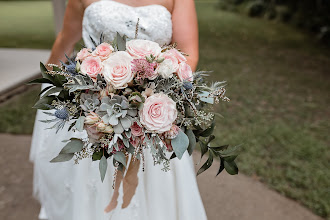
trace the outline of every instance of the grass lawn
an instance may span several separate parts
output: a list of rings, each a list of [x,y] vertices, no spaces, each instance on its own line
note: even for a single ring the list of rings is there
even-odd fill
[[[228,96],[233,100],[229,103],[222,103],[217,110],[223,115],[224,119],[219,120],[216,130],[219,143],[236,145],[243,144],[243,151],[239,158],[238,164],[242,172],[260,179],[270,187],[285,195],[298,201],[313,210],[316,214],[330,219],[330,174],[328,170],[330,166],[329,135],[330,128],[329,87],[330,52],[323,49],[315,43],[313,39],[296,30],[282,24],[278,24],[263,20],[253,19],[237,14],[215,10],[213,3],[197,3],[200,29],[200,69],[215,70],[210,79],[228,81]],[[34,111],[29,108],[37,95],[38,89],[33,90],[0,106],[0,113],[5,120],[1,119],[0,124],[0,132],[7,132],[30,133],[32,128]],[[31,28],[23,29],[15,28],[17,36],[12,34],[13,41],[21,42],[20,46],[28,47],[49,48],[51,43],[52,30],[48,30],[51,34],[44,32],[40,44],[36,41],[32,44],[24,36],[33,36],[37,27],[50,28],[51,14],[47,13],[48,18],[35,20],[35,29]],[[14,10],[22,11],[26,14],[36,14],[43,7],[50,12],[49,3],[30,3],[30,10],[25,10],[25,3],[7,4]],[[12,19],[5,25],[0,22],[0,46],[12,46],[10,41],[3,42],[4,34],[12,21],[20,27],[25,27],[16,19]],[[4,4],[0,2],[0,12]],[[0,13],[0,18],[4,19],[4,14]],[[8,13],[9,18],[15,16]],[[20,124],[25,124],[23,129]]]
[[[53,12],[51,2],[34,2],[22,1],[18,2],[14,1],[0,1],[0,47],[21,48],[33,48],[44,49],[51,48],[53,42],[55,38],[54,31]]]

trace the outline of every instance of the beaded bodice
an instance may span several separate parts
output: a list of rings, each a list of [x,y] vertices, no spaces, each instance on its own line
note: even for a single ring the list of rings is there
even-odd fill
[[[138,7],[134,7],[111,0],[103,0],[92,3],[85,10],[83,20],[83,30],[82,34],[86,47],[92,47],[93,45],[90,37],[92,37],[95,42],[98,42],[102,33],[106,41],[112,41],[115,37],[117,32],[121,35],[125,35],[129,38],[133,39],[135,36],[137,22],[139,18],[138,38],[155,41],[161,45],[168,44],[171,42],[172,34],[172,27],[171,14],[167,9],[167,8],[161,5],[150,5]]]

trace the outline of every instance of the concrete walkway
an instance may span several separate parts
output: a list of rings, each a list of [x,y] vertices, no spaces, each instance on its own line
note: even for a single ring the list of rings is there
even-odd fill
[[[259,182],[241,174],[237,176],[230,176],[224,173],[216,178],[213,176],[216,172],[218,163],[209,170],[197,177],[198,182],[201,194],[209,220],[322,220],[307,209],[269,189]],[[0,219],[13,220],[36,220],[40,206],[32,197],[32,176],[33,172],[32,165],[28,159],[31,136],[0,134],[0,169],[2,173],[0,180]],[[197,163],[199,155],[198,152],[194,157]]]
[[[39,62],[45,62],[49,59],[50,51],[48,50],[43,50],[7,48],[0,48],[0,74],[1,78],[0,83],[0,95],[9,92],[14,88],[36,77],[40,73],[39,68]]]

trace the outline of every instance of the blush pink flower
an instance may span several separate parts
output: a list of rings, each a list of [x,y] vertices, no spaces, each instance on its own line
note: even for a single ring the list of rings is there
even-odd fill
[[[76,56],[76,60],[78,60],[82,61],[88,57],[92,55],[92,53],[91,49],[85,48],[82,49],[78,52]]]
[[[138,125],[137,122],[134,122],[132,126],[131,127],[131,131],[132,135],[136,137],[139,136],[143,135],[144,134],[143,132],[143,128]]]
[[[98,131],[96,127],[97,126],[91,126],[85,125],[84,128],[86,131],[88,135],[89,139],[90,142],[93,143],[97,142],[103,135],[103,134]]]
[[[186,80],[189,81],[193,81],[193,74],[192,70],[190,66],[184,62],[183,62],[179,64],[179,68],[177,72],[178,78],[182,81]]]
[[[155,70],[156,63],[150,63],[145,59],[134,59],[132,62],[132,71],[135,73],[136,77],[137,80],[142,79],[142,80],[145,79],[154,80],[158,75],[158,74]]]
[[[101,60],[104,60],[108,58],[114,50],[114,49],[110,44],[106,43],[101,43],[103,44],[98,45],[94,51],[92,53],[93,56],[97,56],[100,57]]]
[[[177,125],[173,124],[170,130],[165,132],[164,135],[166,139],[174,139],[179,133],[179,132],[180,129]]]
[[[156,57],[158,57],[159,56],[161,52],[161,48],[158,43],[146,40],[137,39],[135,40],[131,40],[126,43],[126,48],[128,53],[133,57],[137,59],[141,58],[145,58],[146,56],[150,56],[150,54],[151,54]]]
[[[166,95],[162,93],[157,93],[147,98],[141,111],[139,111],[140,121],[143,126],[149,131],[158,133],[162,133],[167,131],[171,129],[173,122],[177,119],[177,114],[176,103],[170,98]]]
[[[186,62],[187,60],[178,50],[173,48],[173,49],[168,50],[161,54],[161,57],[165,58],[165,60],[171,60],[172,62],[172,66],[175,72],[176,71],[179,69],[179,64],[182,62]]]
[[[80,69],[83,74],[88,75],[92,78],[96,79],[97,75],[102,73],[103,67],[103,66],[100,58],[91,56],[89,57],[88,57],[82,62],[81,67]]]
[[[118,51],[111,56],[106,60],[104,62],[104,69],[103,74],[106,81],[112,85],[115,89],[120,89],[125,88],[129,85],[127,84],[132,81],[134,77],[134,74],[131,69],[131,63],[133,59],[127,52],[122,51]]]
[[[134,147],[136,148],[137,147],[141,144],[141,138],[139,137],[131,137],[130,140],[130,142],[133,146]]]

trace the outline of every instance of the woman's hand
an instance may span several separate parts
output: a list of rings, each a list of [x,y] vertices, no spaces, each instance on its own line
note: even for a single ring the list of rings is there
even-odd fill
[[[60,64],[59,60],[65,60],[65,54],[70,55],[73,50],[75,44],[81,39],[82,33],[82,22],[84,10],[84,7],[81,0],[69,0],[66,8],[63,25],[62,29],[58,35],[52,48],[51,54],[49,59],[47,63]]]
[[[185,53],[189,55],[187,58],[187,62],[191,67],[194,72],[197,66],[199,57],[198,40],[198,28],[197,17],[195,7],[194,0],[175,0],[173,9],[172,14],[173,33],[172,40],[173,44],[175,41],[178,45],[178,48],[182,50]]]

